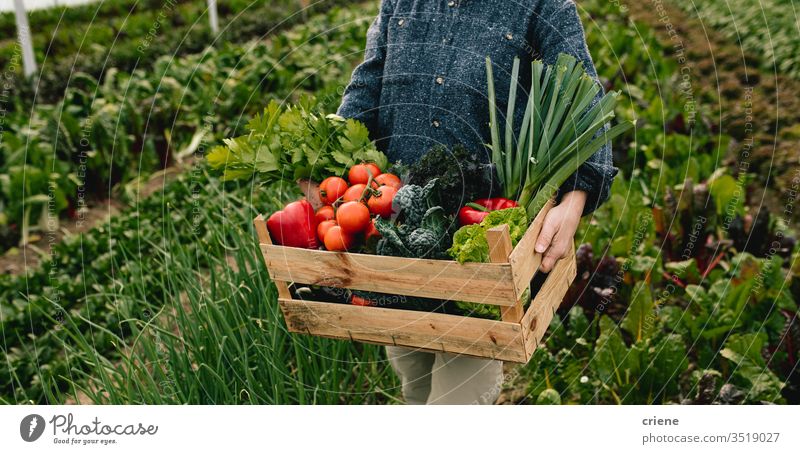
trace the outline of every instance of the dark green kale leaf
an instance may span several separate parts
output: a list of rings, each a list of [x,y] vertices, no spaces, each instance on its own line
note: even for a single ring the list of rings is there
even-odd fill
[[[468,150],[460,144],[450,149],[444,146],[437,146],[432,148],[415,163],[408,167],[408,176],[406,183],[423,186],[433,179],[437,180],[437,188],[438,204],[449,214],[454,214],[466,203],[481,198],[501,195],[501,191],[492,166],[478,153]]]
[[[423,186],[408,184],[402,187],[394,197],[394,207],[397,214],[395,220],[376,219],[375,226],[381,236],[376,248],[377,254],[384,255],[423,258],[444,259],[448,258],[447,250],[452,243],[452,229],[455,223],[452,216],[447,216],[442,207],[435,205],[438,181],[434,179],[429,181]]]

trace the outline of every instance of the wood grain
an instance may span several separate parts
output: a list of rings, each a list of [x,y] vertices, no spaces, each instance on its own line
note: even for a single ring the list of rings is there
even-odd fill
[[[279,299],[287,326],[291,332],[302,333],[331,338],[347,339],[383,345],[393,345],[503,360],[525,364],[528,358],[523,344],[524,336],[520,324],[459,316],[375,307],[368,307],[299,300]]]
[[[556,311],[560,305],[571,283],[576,275],[575,247],[573,243],[569,255],[561,259],[557,262],[540,289],[533,299],[521,322],[525,338],[525,347],[527,355],[531,356],[543,337]]]
[[[508,225],[504,224],[490,229],[486,233],[489,250],[490,261],[494,263],[508,263],[510,255],[512,251],[512,244]],[[523,316],[523,308],[520,296],[515,296],[515,303],[510,306],[505,306],[501,308],[501,317],[503,321],[515,323],[519,323]]]
[[[516,300],[510,264],[476,263],[460,264],[454,261],[420,259],[322,251],[262,244],[261,248],[272,279],[304,284],[319,285],[403,295],[506,306],[512,306]]]
[[[531,280],[537,271],[541,263],[542,258],[542,254],[535,252],[535,243],[540,233],[546,216],[549,211],[555,204],[552,200],[544,205],[514,249],[509,258],[513,272],[515,290],[519,296],[528,288]]]

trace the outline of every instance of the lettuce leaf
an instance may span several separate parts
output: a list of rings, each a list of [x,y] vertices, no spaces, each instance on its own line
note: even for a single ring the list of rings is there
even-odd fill
[[[454,259],[460,263],[471,262],[489,262],[489,249],[486,237],[486,231],[491,228],[506,224],[508,225],[513,246],[523,237],[528,225],[528,219],[525,209],[520,206],[508,209],[493,211],[479,224],[463,226],[454,234],[452,247],[447,252]]]

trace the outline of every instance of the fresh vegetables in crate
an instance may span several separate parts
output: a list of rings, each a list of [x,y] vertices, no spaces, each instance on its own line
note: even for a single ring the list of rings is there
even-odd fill
[[[207,158],[212,167],[223,170],[225,179],[247,178],[257,173],[265,183],[293,183],[302,178],[320,182],[317,196],[323,205],[313,212],[309,201],[299,200],[272,214],[266,223],[271,239],[281,245],[338,252],[364,253],[423,260],[441,260],[444,267],[451,258],[460,263],[493,261],[489,233],[507,225],[508,247],[513,249],[528,232],[539,233],[529,224],[562,183],[604,144],[633,125],[628,122],[606,130],[606,125],[613,117],[617,93],[610,93],[593,103],[600,89],[574,58],[562,54],[553,67],[533,62],[529,93],[521,124],[515,129],[514,118],[520,60],[514,60],[504,135],[501,140],[491,62],[487,57],[491,140],[483,160],[479,151],[435,146],[417,162],[408,166],[398,163],[387,173],[388,161],[369,139],[368,130],[360,122],[312,112],[300,106],[283,107],[274,102],[248,125],[250,134],[226,141],[226,146],[214,148]],[[380,297],[381,288],[370,283],[349,293],[349,302],[364,305]],[[502,314],[498,306],[459,302],[460,310],[495,318]],[[514,283],[518,304],[528,297],[526,282]],[[425,302],[429,292],[420,291],[418,295],[407,294],[410,301]]]
[[[496,170],[504,198],[491,201],[479,200],[474,204],[466,204],[460,213],[462,227],[455,235],[450,255],[460,262],[488,260],[488,248],[484,231],[494,225],[489,216],[512,216],[501,214],[478,214],[471,210],[484,206],[487,211],[513,203],[522,207],[531,220],[547,202],[553,198],[560,187],[578,168],[605,144],[634,125],[628,121],[606,131],[605,126],[614,116],[617,92],[608,93],[592,106],[593,101],[601,88],[584,70],[581,63],[571,56],[560,53],[555,66],[546,66],[540,61],[532,61],[530,90],[518,137],[514,137],[514,115],[517,96],[517,83],[520,61],[516,58],[513,63],[503,141],[500,135],[500,127],[497,117],[496,95],[491,60],[486,58],[491,136],[491,160]],[[516,229],[510,222],[512,242],[518,241],[525,229]],[[471,221],[487,216],[476,228]]]

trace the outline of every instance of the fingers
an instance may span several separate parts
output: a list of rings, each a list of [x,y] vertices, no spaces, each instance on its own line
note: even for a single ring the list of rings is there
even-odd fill
[[[535,251],[539,253],[544,253],[539,269],[548,274],[563,252],[561,250],[563,241],[560,241],[558,233],[562,223],[557,221],[558,217],[551,210],[544,219],[544,223],[542,226],[542,230],[539,234],[539,238],[536,239],[536,244]]]
[[[536,253],[544,253],[550,245],[559,228],[560,223],[555,221],[555,217],[549,215],[553,214],[552,209],[545,218],[542,228],[538,236],[535,248]]]
[[[556,235],[556,238],[552,241],[550,246],[545,253],[540,266],[540,270],[544,272],[550,272],[553,268],[558,260],[566,256],[569,251],[569,243],[568,239],[560,238],[560,235]]]

